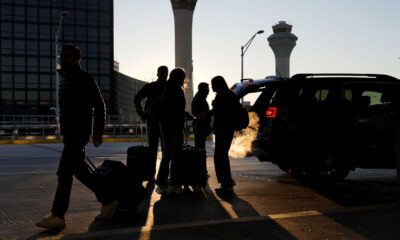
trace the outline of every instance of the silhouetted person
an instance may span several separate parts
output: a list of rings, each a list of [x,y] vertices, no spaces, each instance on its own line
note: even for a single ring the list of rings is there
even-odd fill
[[[134,99],[136,110],[138,114],[147,125],[147,132],[150,155],[151,167],[151,175],[153,179],[155,177],[157,156],[160,135],[159,108],[162,93],[165,87],[166,82],[168,75],[168,68],[165,66],[160,66],[157,71],[157,81],[149,83],[145,85],[139,90]],[[142,101],[146,99],[144,110],[143,111],[142,105]]]
[[[60,54],[60,62],[61,68],[60,73],[63,77],[60,87],[59,96],[61,133],[63,134],[63,141],[64,147],[57,172],[58,178],[58,183],[51,213],[35,225],[40,227],[53,229],[64,228],[65,224],[64,216],[68,209],[72,184],[74,176],[90,189],[96,193],[97,198],[103,205],[99,218],[108,217],[113,214],[118,207],[118,202],[104,192],[102,190],[90,175],[89,168],[85,161],[85,147],[89,141],[92,134],[94,147],[99,147],[102,143],[102,138],[105,121],[105,105],[101,94],[95,80],[86,72],[80,68],[81,54],[80,49],[73,45],[64,45]]]
[[[167,192],[172,193],[178,193],[182,190],[179,184],[177,173],[177,164],[179,161],[181,155],[181,151],[183,143],[183,132],[185,117],[185,107],[186,103],[183,89],[183,85],[185,77],[185,73],[183,69],[178,68],[171,71],[169,79],[167,82],[166,87],[162,95],[160,105],[160,119],[161,135],[163,147],[163,157],[160,164],[156,182],[157,185],[156,192],[162,194]]]
[[[239,103],[236,96],[228,87],[225,80],[222,76],[216,76],[211,81],[213,91],[217,93],[213,102],[213,107],[212,112],[214,116],[214,121],[213,128],[215,136],[215,143],[214,162],[217,179],[221,187],[216,189],[217,192],[232,192],[235,184],[232,178],[228,153],[233,139],[234,131],[232,124],[232,119]]]
[[[208,103],[206,99],[209,93],[209,84],[203,82],[198,85],[198,91],[194,97],[192,101],[191,107],[192,109],[192,113],[196,118],[194,125],[195,147],[199,149],[205,149],[206,141],[207,136],[210,134],[210,128],[211,118],[209,114],[209,107]]]

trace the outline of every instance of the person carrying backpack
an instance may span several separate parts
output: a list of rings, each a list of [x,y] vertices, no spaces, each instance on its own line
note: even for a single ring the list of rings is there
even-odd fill
[[[160,66],[157,71],[157,75],[158,79],[154,82],[149,83],[145,85],[139,90],[135,96],[134,101],[135,106],[138,114],[141,118],[147,125],[147,132],[150,156],[151,166],[151,170],[153,178],[153,183],[156,170],[156,164],[159,141],[160,136],[159,113],[159,107],[161,95],[164,90],[169,71],[167,66]],[[143,100],[146,100],[145,105],[143,110],[142,104]]]
[[[228,193],[233,192],[233,188],[236,184],[232,178],[228,153],[233,139],[236,122],[234,120],[236,117],[238,109],[239,101],[236,95],[229,89],[225,80],[222,76],[216,76],[211,81],[212,89],[216,94],[213,104],[213,108],[211,111],[214,117],[214,121],[213,128],[215,136],[215,143],[214,162],[217,179],[220,184],[220,188],[214,189],[218,193]]]

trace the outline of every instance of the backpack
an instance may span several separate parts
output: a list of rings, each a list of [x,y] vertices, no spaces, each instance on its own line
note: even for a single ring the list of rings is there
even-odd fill
[[[249,124],[249,118],[248,111],[244,108],[243,108],[241,104],[238,104],[236,112],[234,116],[233,126],[234,130],[239,131],[246,128]]]

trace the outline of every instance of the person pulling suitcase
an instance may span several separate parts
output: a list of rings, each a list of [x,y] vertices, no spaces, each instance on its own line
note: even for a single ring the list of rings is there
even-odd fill
[[[59,101],[60,105],[60,123],[64,146],[61,158],[57,172],[58,182],[52,209],[50,214],[46,216],[40,221],[36,223],[36,226],[50,229],[60,229],[66,226],[64,217],[68,209],[73,179],[74,176],[95,193],[98,201],[102,203],[101,213],[96,218],[101,219],[110,217],[119,207],[119,203],[103,189],[99,188],[96,182],[91,176],[88,165],[85,162],[85,147],[88,143],[91,135],[93,136],[93,143],[95,147],[99,147],[102,143],[106,112],[104,101],[95,80],[86,72],[80,68],[81,52],[79,48],[73,45],[68,44],[63,46],[60,55],[60,62],[61,68],[60,73],[63,77],[60,87]],[[94,117],[92,125],[92,114]]]

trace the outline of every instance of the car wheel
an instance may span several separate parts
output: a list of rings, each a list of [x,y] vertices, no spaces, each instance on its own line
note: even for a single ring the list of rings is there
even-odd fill
[[[340,154],[334,151],[330,150],[322,151],[314,152],[312,158],[312,162],[307,171],[307,175],[312,179],[320,183],[335,183],[343,180],[349,173],[349,169],[344,166],[340,162]]]

